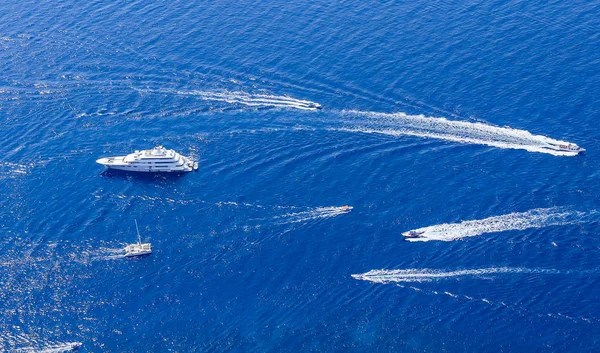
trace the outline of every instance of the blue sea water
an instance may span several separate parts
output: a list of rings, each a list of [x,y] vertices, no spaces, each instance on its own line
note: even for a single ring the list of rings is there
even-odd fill
[[[600,235],[600,142],[600,3],[591,1],[322,1],[68,1],[26,1],[0,3],[0,153],[0,352],[67,352],[69,342],[82,342],[81,352],[475,352],[598,351],[600,332]],[[94,160],[105,156],[126,154],[160,144],[199,160],[199,172],[179,176],[108,173]],[[121,258],[123,244],[135,240],[134,218],[156,251],[150,256],[134,260]],[[549,139],[575,143],[587,149],[583,156],[557,156],[539,147]],[[441,241],[404,242],[401,232],[422,228],[440,232]],[[306,101],[322,103],[323,110],[308,110]],[[354,206],[350,213],[343,212],[342,205]]]

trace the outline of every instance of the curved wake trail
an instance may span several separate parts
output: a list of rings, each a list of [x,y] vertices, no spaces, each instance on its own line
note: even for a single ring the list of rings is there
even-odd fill
[[[408,115],[404,113],[392,113],[394,114],[372,112],[354,111],[341,111],[345,115],[370,119],[364,124],[358,123],[357,127],[334,129],[339,131],[356,132],[397,136],[403,135],[437,139],[467,144],[476,144],[508,149],[522,149],[531,152],[545,153],[557,156],[575,156],[580,152],[562,149],[558,146],[576,145],[568,142],[554,139],[541,135],[535,135],[525,130],[520,130],[507,127],[500,127],[478,122],[473,122],[450,120],[445,118],[427,117],[423,115]]]
[[[177,90],[164,90],[150,91],[149,92],[167,93],[188,96],[193,96],[206,101],[222,102],[237,105],[242,105],[252,107],[277,108],[288,108],[304,110],[316,110],[320,109],[321,105],[312,101],[297,99],[291,97],[266,94],[254,94],[241,91],[207,91],[193,90],[189,91]],[[149,91],[144,89],[143,92]]]
[[[505,215],[491,217],[479,220],[471,220],[458,223],[442,224],[415,229],[402,234],[404,235],[414,232],[420,235],[415,238],[406,238],[407,241],[415,242],[419,241],[424,242],[433,240],[444,241],[451,241],[468,237],[478,236],[485,233],[500,232],[512,230],[522,230],[532,228],[538,228],[580,223],[586,220],[586,216],[590,215],[594,212],[581,212],[569,211],[559,208],[542,208],[520,213],[512,213]]]
[[[429,269],[416,269],[394,270],[374,270],[361,274],[355,274],[351,275],[353,279],[369,281],[373,283],[408,282],[430,282],[430,281],[469,276],[472,277],[478,277],[490,275],[510,273],[515,273],[526,274],[537,273],[558,274],[556,270],[533,269],[521,268],[498,267],[500,268],[489,268],[451,271],[447,272]]]

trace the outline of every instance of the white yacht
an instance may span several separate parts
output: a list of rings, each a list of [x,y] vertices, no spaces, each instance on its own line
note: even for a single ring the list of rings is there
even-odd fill
[[[135,244],[130,244],[125,247],[125,257],[132,257],[146,255],[152,253],[152,248],[151,243],[142,243],[136,219],[135,221],[137,236],[138,234],[138,242]]]
[[[98,159],[96,162],[105,166],[111,169],[140,172],[188,172],[198,170],[198,163],[188,158],[181,155],[173,150],[168,150],[161,146],[157,146],[150,150],[137,150],[133,153],[129,154],[125,156],[109,157]]]

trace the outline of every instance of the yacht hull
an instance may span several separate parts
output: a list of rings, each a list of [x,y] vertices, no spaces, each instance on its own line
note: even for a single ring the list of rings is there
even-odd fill
[[[158,173],[173,173],[190,172],[194,170],[192,167],[180,168],[174,168],[166,170],[158,170],[155,168],[150,167],[134,166],[121,166],[109,165],[103,164],[106,168],[114,170],[118,170],[132,172]]]
[[[194,171],[198,169],[198,163],[171,150],[165,150],[162,146],[158,146],[151,150],[137,151],[134,153],[124,156],[107,157],[98,159],[96,162],[110,169],[131,172],[158,173],[178,173]]]

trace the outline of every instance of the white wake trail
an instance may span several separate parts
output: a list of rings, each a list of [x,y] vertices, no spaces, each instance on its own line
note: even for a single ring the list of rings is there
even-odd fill
[[[202,91],[198,90],[184,91],[180,90],[174,91],[161,90],[160,92],[174,93],[180,95],[194,96],[207,101],[223,102],[233,104],[243,105],[253,107],[288,108],[307,110],[316,110],[321,108],[320,104],[311,101],[298,99],[286,96],[281,96],[265,94],[254,94],[241,91]]]
[[[398,287],[412,290],[416,292],[428,295],[444,295],[450,297],[454,300],[461,302],[485,303],[487,305],[494,306],[500,308],[506,308],[511,310],[520,315],[533,315],[542,318],[565,319],[577,323],[585,323],[589,324],[600,321],[594,317],[570,316],[560,313],[553,313],[537,314],[518,303],[506,303],[502,301],[493,301],[486,298],[479,297],[479,298],[461,294],[457,294],[447,291],[442,292],[440,291],[419,288],[412,285],[407,285],[396,283]]]
[[[356,111],[343,111],[341,114],[368,119],[363,123],[357,121],[356,126],[338,129],[333,129],[340,131],[400,136],[404,135],[443,140],[466,144],[476,144],[508,149],[522,149],[531,152],[545,153],[557,156],[575,156],[582,151],[570,150],[566,146],[579,147],[575,144],[554,139],[541,135],[535,135],[525,130],[520,130],[507,127],[500,127],[478,122],[473,122],[450,120],[445,118],[427,117],[423,115],[408,115],[404,113],[383,113]]]
[[[374,283],[409,282],[425,282],[466,276],[477,277],[499,274],[512,273],[528,274],[529,273],[550,273],[554,274],[558,272],[553,270],[518,268],[502,267],[490,268],[450,271],[446,272],[432,269],[415,269],[393,270],[374,270],[361,274],[352,274],[353,279],[369,281]]]
[[[410,238],[406,238],[407,241],[416,242],[420,241],[423,242],[434,240],[441,241],[451,241],[468,237],[478,236],[485,233],[500,232],[512,230],[520,230],[580,223],[584,221],[586,216],[592,213],[570,211],[559,208],[541,208],[519,213],[518,212],[476,220],[470,220],[457,223],[449,223],[430,226],[416,229],[402,233],[405,236],[412,234],[418,234],[418,237]]]
[[[333,206],[329,207],[319,207],[311,210],[289,213],[279,216],[274,217],[278,224],[286,224],[304,222],[312,220],[330,218],[338,216],[344,214],[348,213],[354,208],[351,206]]]
[[[39,349],[32,347],[28,347],[17,349],[16,352],[27,353],[59,353],[75,351],[82,345],[80,342],[71,342],[67,343],[63,343]]]

